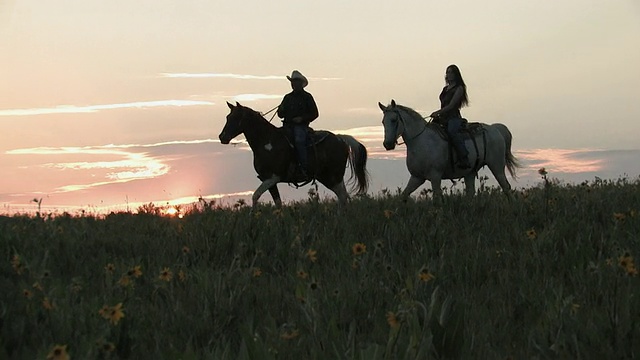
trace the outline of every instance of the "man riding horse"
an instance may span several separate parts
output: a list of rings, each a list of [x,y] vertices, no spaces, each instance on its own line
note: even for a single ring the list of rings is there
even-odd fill
[[[307,137],[310,123],[318,117],[318,109],[313,96],[303,89],[308,85],[308,79],[297,70],[294,70],[291,75],[286,77],[291,83],[292,92],[286,94],[278,108],[277,114],[279,118],[283,118],[283,127],[287,129],[289,133],[293,135],[295,149],[297,154],[298,166],[299,171],[303,178],[309,178],[308,168]]]

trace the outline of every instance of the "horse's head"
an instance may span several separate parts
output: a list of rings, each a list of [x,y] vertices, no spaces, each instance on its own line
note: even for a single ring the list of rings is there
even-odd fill
[[[404,123],[401,118],[400,109],[396,105],[395,100],[392,100],[389,106],[385,106],[378,102],[380,108],[383,112],[383,118],[382,122],[384,129],[384,138],[383,145],[386,150],[392,150],[395,148],[397,140],[404,132]]]
[[[228,102],[226,103],[230,109],[230,113],[226,116],[226,123],[222,131],[219,135],[219,139],[222,144],[228,144],[234,138],[244,132],[243,123],[243,119],[245,115],[245,108],[237,102],[235,106]]]

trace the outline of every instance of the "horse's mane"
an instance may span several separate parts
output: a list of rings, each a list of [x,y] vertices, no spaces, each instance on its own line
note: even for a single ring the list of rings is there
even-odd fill
[[[266,119],[262,113],[251,108],[243,105],[238,105],[240,106],[248,111],[257,117],[261,118],[266,123],[272,126],[276,127],[275,125]]]
[[[397,104],[396,103],[396,107],[404,111],[417,120],[420,119],[420,120],[424,120],[424,118],[421,114],[409,107],[403,105]]]

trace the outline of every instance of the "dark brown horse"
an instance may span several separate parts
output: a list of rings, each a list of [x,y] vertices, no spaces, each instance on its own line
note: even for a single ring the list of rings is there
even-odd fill
[[[243,134],[252,150],[254,157],[254,166],[259,178],[262,182],[252,196],[252,204],[255,208],[261,195],[268,190],[278,208],[282,204],[277,184],[281,182],[297,184],[305,180],[298,177],[295,171],[296,157],[292,143],[287,136],[286,129],[276,127],[268,121],[259,113],[238,103],[234,105],[227,102],[230,112],[227,116],[225,125],[219,137],[222,144],[227,144],[238,135]],[[365,146],[349,135],[335,134],[328,131],[315,131],[310,138],[308,150],[309,154],[308,170],[313,177],[337,195],[340,204],[345,204],[348,198],[348,193],[345,185],[344,176],[347,163],[349,163],[352,174],[348,181],[352,192],[365,193],[368,187],[368,174],[366,169],[367,151]]]

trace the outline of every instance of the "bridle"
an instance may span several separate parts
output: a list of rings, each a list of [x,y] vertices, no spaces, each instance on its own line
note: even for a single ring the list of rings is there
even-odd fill
[[[423,127],[421,131],[407,139],[406,139],[402,142],[398,142],[398,138],[403,135],[401,134],[398,135],[396,132],[396,145],[400,145],[405,144],[412,140],[416,138],[420,135],[425,131],[427,127],[427,123],[425,122]],[[400,110],[391,110],[394,111],[397,115],[399,120],[403,125],[404,127],[403,134],[406,129],[406,123],[403,118],[401,113]],[[396,126],[396,131],[397,129],[397,124]]]

